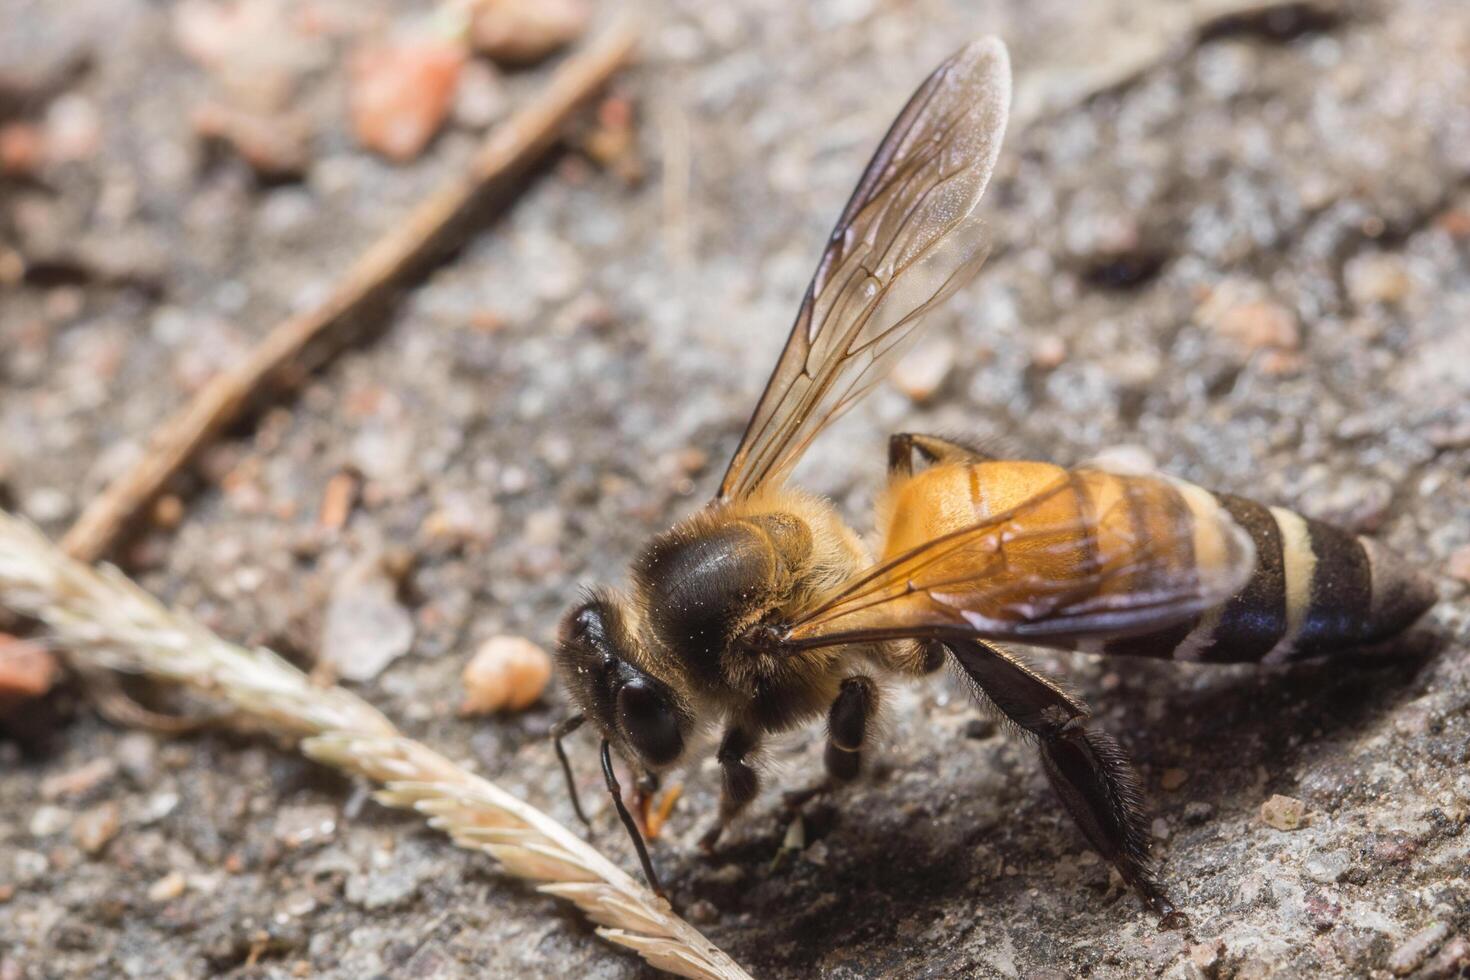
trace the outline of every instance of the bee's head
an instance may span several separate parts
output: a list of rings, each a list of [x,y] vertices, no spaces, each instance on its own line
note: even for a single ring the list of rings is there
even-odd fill
[[[568,612],[560,627],[557,661],[564,684],[573,700],[604,736],[653,771],[669,766],[681,756],[693,723],[691,714],[671,687],[638,665],[644,661],[636,638],[628,627],[623,603],[611,594],[595,593]]]

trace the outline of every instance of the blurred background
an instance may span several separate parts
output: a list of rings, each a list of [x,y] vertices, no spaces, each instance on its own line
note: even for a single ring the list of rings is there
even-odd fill
[[[560,144],[460,229],[455,247],[367,306],[329,355],[303,359],[200,453],[108,552],[131,576],[229,638],[268,645],[320,676],[342,678],[399,723],[565,821],[573,817],[545,736],[566,709],[554,687],[523,714],[457,718],[466,661],[493,636],[551,645],[558,616],[587,583],[615,581],[640,542],[708,499],[783,342],[825,236],[885,128],[925,74],[969,38],[996,33],[1011,46],[1017,101],[989,203],[997,249],[976,283],[945,306],[894,378],[818,443],[798,474],[866,531],[891,431],[965,432],[1015,454],[1073,464],[1103,453],[1373,533],[1436,575],[1444,602],[1391,664],[1268,672],[1048,655],[1135,756],[1155,807],[1154,836],[1191,933],[1159,933],[1055,805],[1030,750],[983,719],[956,687],[938,681],[897,695],[874,779],[811,812],[802,854],[773,869],[785,828],[769,791],[713,860],[693,846],[712,813],[717,776],[696,767],[655,856],[691,920],[758,977],[1452,975],[1470,959],[1470,775],[1470,397],[1470,9],[1460,0],[1273,0],[666,2],[638,7],[638,58],[570,120]],[[543,93],[555,69],[626,11],[608,0],[231,0],[0,0],[0,504],[59,537],[106,485],[138,462],[160,424],[288,317],[327,301],[358,256],[468,169],[483,141]],[[647,968],[595,941],[590,926],[315,766],[238,734],[162,738],[100,721],[40,647],[20,638],[0,662],[0,976],[642,976]],[[602,804],[590,738],[575,754],[602,848],[634,867]],[[804,786],[821,763],[817,734],[779,747],[773,787]],[[1302,800],[1308,824],[1288,833],[1262,823],[1259,805],[1275,793]]]

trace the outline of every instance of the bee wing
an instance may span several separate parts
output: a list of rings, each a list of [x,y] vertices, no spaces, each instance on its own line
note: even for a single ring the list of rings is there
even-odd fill
[[[743,497],[769,481],[785,479],[817,433],[862,397],[885,375],[914,338],[920,318],[972,278],[988,253],[990,237],[973,213],[992,175],[1008,117],[1011,83],[1007,50],[1000,40],[988,37],[968,45],[937,68],[912,97],[880,145],[831,234],[786,345],[720,486],[719,499]]]
[[[1005,640],[1066,648],[1082,640],[1153,631],[1179,622],[1223,602],[1243,588],[1255,568],[1254,546],[1248,533],[1203,491],[1157,476],[1121,476],[1076,469],[1009,510],[931,540],[878,564],[796,619],[784,641],[794,648],[896,638]],[[1190,504],[1186,493],[1208,498],[1205,505]]]

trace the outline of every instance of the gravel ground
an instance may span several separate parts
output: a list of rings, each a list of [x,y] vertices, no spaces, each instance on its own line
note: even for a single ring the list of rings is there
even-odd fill
[[[1154,835],[1190,931],[1166,933],[1113,881],[1054,802],[1029,748],[982,722],[955,684],[933,683],[897,695],[873,779],[807,813],[807,848],[775,867],[784,830],[770,792],[712,860],[694,846],[713,807],[714,772],[697,767],[656,857],[693,921],[759,977],[1065,977],[1454,976],[1470,962],[1470,328],[1470,11],[1461,0],[1388,0],[1189,28],[1205,4],[1013,0],[648,5],[645,61],[616,86],[634,105],[636,149],[605,169],[573,150],[546,167],[514,207],[386,314],[382,330],[210,451],[169,509],[117,555],[142,582],[225,635],[313,664],[336,585],[360,563],[388,554],[414,634],[411,650],[356,687],[415,736],[449,751],[563,820],[573,820],[545,735],[566,709],[558,694],[512,719],[456,718],[462,664],[486,637],[507,632],[546,642],[580,585],[616,579],[637,544],[708,497],[784,336],[823,237],[877,138],[915,83],[962,39],[995,32],[1010,41],[1022,102],[993,194],[1000,247],[981,279],[939,315],[907,387],[882,389],[818,445],[798,475],[865,526],[891,430],[961,431],[1068,464],[1106,450],[1375,534],[1436,575],[1442,603],[1392,654],[1267,671],[1046,655],[1134,754],[1155,807]],[[288,312],[321,297],[355,253],[467,158],[484,123],[538,88],[546,69],[481,80],[482,112],[463,111],[418,161],[395,167],[357,149],[340,107],[349,39],[412,9],[322,2],[309,7],[338,33],[304,49],[300,108],[317,132],[304,178],[262,183],[238,160],[199,149],[189,119],[211,82],[170,40],[174,8],[140,0],[0,0],[0,64],[31,73],[81,48],[93,64],[32,110],[78,152],[25,178],[0,178],[0,239],[35,265],[0,295],[0,488],[7,504],[57,535],[180,400]],[[645,966],[604,946],[572,911],[517,885],[351,785],[255,737],[220,732],[170,741],[106,726],[64,691],[11,717],[0,759],[0,976],[644,976]],[[819,766],[819,739],[802,735],[776,750],[777,784],[801,786]],[[344,528],[323,528],[317,516],[331,479],[358,475],[361,498]],[[1286,832],[1262,821],[1261,805],[1277,793],[1303,804],[1304,825]],[[597,811],[598,843],[634,867],[609,812]],[[584,798],[598,800],[592,745],[576,744]]]

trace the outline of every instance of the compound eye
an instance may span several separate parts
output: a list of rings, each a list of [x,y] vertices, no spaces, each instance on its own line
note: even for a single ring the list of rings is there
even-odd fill
[[[647,764],[656,766],[670,764],[682,753],[683,741],[675,711],[665,696],[650,683],[642,678],[633,678],[618,690],[617,699],[618,719],[629,742]]]

